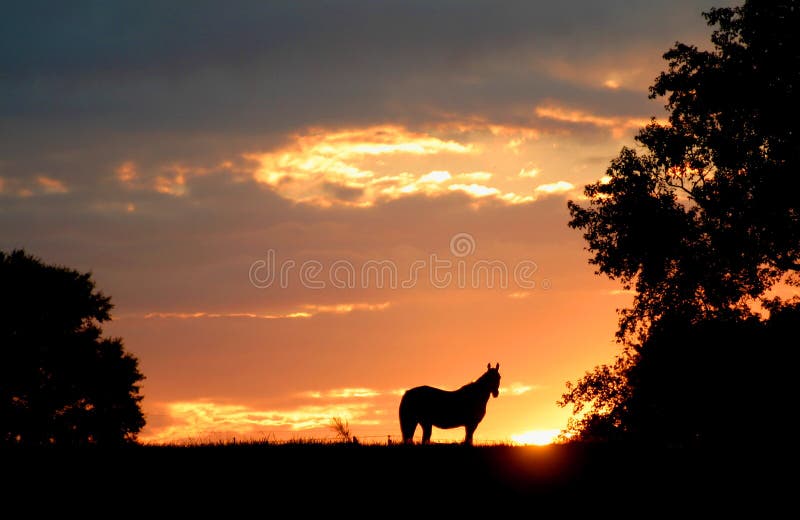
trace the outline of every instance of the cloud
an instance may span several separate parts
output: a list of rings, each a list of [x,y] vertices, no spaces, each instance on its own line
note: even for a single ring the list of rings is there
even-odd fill
[[[528,298],[531,294],[531,292],[527,291],[516,291],[511,293],[510,294],[509,292],[508,297],[514,299],[523,299]]]
[[[378,420],[368,417],[371,407],[369,403],[308,405],[285,409],[261,409],[239,404],[228,404],[202,400],[164,403],[158,407],[163,411],[161,420],[162,426],[152,428],[140,436],[140,440],[147,443],[187,442],[193,439],[203,441],[218,439],[266,437],[279,431],[298,431],[328,427],[332,417],[340,417],[351,422],[355,421],[362,425],[377,424]]]
[[[499,189],[483,185],[472,183],[474,184],[452,184],[448,186],[448,189],[452,191],[459,191],[464,192],[473,197],[480,198],[489,196],[498,195],[501,193]]]
[[[125,161],[116,168],[115,171],[117,178],[121,183],[125,185],[129,185],[133,183],[137,179],[139,175],[137,171],[135,163],[131,161]]]
[[[629,289],[613,289],[615,290],[611,290],[607,293],[613,296],[626,295],[633,295],[637,294],[635,290]]]
[[[501,394],[505,394],[513,396],[518,396],[523,395],[530,392],[538,389],[539,387],[518,382],[513,382],[510,386],[506,387],[501,387],[500,390]]]
[[[319,314],[348,314],[354,311],[381,311],[386,309],[392,304],[389,302],[372,304],[368,303],[343,303],[326,305],[308,304],[302,306],[300,310],[282,313],[223,312],[225,313],[200,311],[190,312],[150,312],[143,315],[144,319],[206,319],[229,318],[262,319],[268,320],[283,319],[309,318]]]
[[[572,183],[565,181],[556,181],[558,182],[544,184],[537,186],[534,191],[538,193],[547,194],[551,194],[564,193],[575,189],[575,187]]]
[[[363,163],[376,157],[400,154],[417,155],[463,154],[472,152],[471,145],[443,139],[421,132],[413,132],[396,124],[370,127],[332,130],[313,129],[303,134],[294,136],[290,144],[273,151],[244,154],[245,159],[257,162],[258,166],[253,174],[255,180],[268,185],[283,196],[293,200],[328,206],[333,202],[373,204],[376,198],[398,192],[394,180],[408,180],[408,177],[399,176],[392,178],[378,175]],[[450,173],[442,171],[434,171],[420,177],[413,183],[409,182],[404,185],[440,183],[450,179]],[[341,191],[330,190],[331,185],[346,190],[344,198]]]
[[[249,170],[241,165],[227,169],[236,176],[248,176],[291,201],[327,208],[337,205],[364,208],[395,199],[413,196],[439,197],[449,192],[463,193],[477,202],[491,199],[507,204],[521,204],[535,201],[535,192],[519,192],[510,177],[498,178],[491,172],[482,170],[457,173],[440,169],[412,173],[403,169],[410,165],[419,168],[428,161],[446,161],[454,163],[468,155],[471,161],[488,161],[500,154],[505,154],[505,132],[517,132],[483,122],[468,121],[462,124],[432,125],[429,129],[413,131],[398,125],[345,128],[317,128],[292,136],[289,143],[270,151],[243,154],[245,159],[256,165]],[[540,169],[527,166],[518,172],[517,178],[529,179],[537,175]],[[409,164],[408,156],[420,156]]]
[[[628,130],[637,129],[643,127],[650,123],[650,118],[634,118],[619,116],[600,116],[584,110],[566,108],[558,105],[545,105],[536,107],[535,112],[538,117],[573,124],[586,124],[601,128],[608,128],[614,138],[621,138]]]
[[[69,191],[65,185],[62,181],[45,176],[39,176],[37,179],[37,183],[44,193],[51,194],[59,194],[68,193]]]
[[[457,175],[458,179],[462,179],[473,182],[478,181],[487,181],[492,180],[493,174],[489,172],[479,171],[478,172],[460,173]]]
[[[538,168],[530,166],[532,167],[524,168],[520,169],[519,174],[518,172],[518,177],[527,178],[533,178],[537,176],[540,172]]]
[[[433,171],[429,173],[420,177],[417,182],[422,183],[427,183],[431,182],[439,184],[444,182],[450,180],[452,177],[450,173],[446,171]]]
[[[0,194],[23,199],[35,196],[50,195],[63,195],[71,192],[64,181],[45,175],[36,175],[32,178],[7,178],[0,177]]]
[[[367,126],[392,122],[408,127],[459,120],[487,121],[512,152],[548,130],[548,120],[529,121],[530,108],[550,100],[591,111],[646,117],[659,108],[647,101],[645,87],[664,65],[659,57],[676,39],[692,43],[705,42],[708,29],[698,13],[712,4],[705,0],[681,0],[667,4],[646,1],[541,5],[517,0],[495,10],[490,2],[469,0],[433,8],[425,1],[404,2],[401,8],[346,1],[344,5],[315,5],[312,10],[265,2],[246,2],[220,16],[219,8],[207,2],[165,18],[158,2],[141,2],[134,15],[123,5],[77,6],[68,10],[55,7],[44,10],[22,3],[6,10],[0,22],[0,66],[4,96],[0,101],[0,117],[15,129],[0,142],[0,154],[10,166],[3,177],[27,175],[30,171],[49,172],[72,188],[75,180],[97,175],[100,168],[37,168],[41,163],[65,163],[76,154],[86,153],[97,159],[91,166],[105,167],[121,159],[135,160],[143,169],[150,160],[182,159],[255,149],[283,141],[286,135],[314,126]],[[602,82],[619,76],[622,89],[603,88]],[[624,75],[629,67],[638,70],[633,80]],[[640,89],[634,94],[624,91],[630,84]],[[234,141],[247,146],[233,150]],[[114,21],[126,19],[124,29]]]
[[[301,392],[299,395],[316,399],[326,398],[331,399],[367,398],[377,397],[384,394],[380,391],[368,388],[342,388],[323,391],[313,391]]]

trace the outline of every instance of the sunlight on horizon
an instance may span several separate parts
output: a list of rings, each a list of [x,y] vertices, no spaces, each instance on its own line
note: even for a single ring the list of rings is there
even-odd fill
[[[528,445],[543,446],[553,444],[557,439],[561,431],[560,429],[540,429],[538,430],[531,430],[517,434],[512,435],[511,438],[515,443],[523,445]]]

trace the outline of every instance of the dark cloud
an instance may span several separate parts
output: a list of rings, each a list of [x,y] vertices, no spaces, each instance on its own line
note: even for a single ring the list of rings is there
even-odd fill
[[[362,188],[350,187],[339,184],[328,182],[323,183],[323,190],[325,193],[330,195],[337,200],[341,201],[350,202],[356,201],[363,195],[364,191]]]
[[[574,61],[586,66],[644,46],[657,54],[678,37],[693,36],[703,25],[698,13],[709,5],[707,1],[676,2],[471,2],[239,2],[230,7],[216,2],[139,2],[21,3],[6,8],[0,24],[0,81],[4,95],[0,101],[0,115],[4,127],[31,120],[66,129],[204,132],[266,132],[313,124],[335,124],[404,118],[412,122],[441,111],[486,114],[508,119],[539,99],[555,96],[576,102],[583,101],[606,110],[630,110],[630,100],[555,77],[541,65],[548,60]],[[633,109],[641,111],[646,102],[636,99]]]

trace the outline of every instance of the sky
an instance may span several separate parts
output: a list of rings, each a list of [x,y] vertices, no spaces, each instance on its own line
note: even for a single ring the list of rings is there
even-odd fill
[[[92,272],[98,287],[116,304],[104,333],[120,337],[141,362],[146,426],[139,438],[147,442],[240,438],[325,438],[331,418],[342,417],[363,441],[400,437],[397,409],[403,390],[423,384],[453,390],[481,376],[487,363],[500,363],[501,390],[475,434],[476,442],[547,440],[565,426],[570,410],[555,405],[567,382],[615,356],[616,309],[628,305],[632,296],[613,282],[595,275],[579,231],[568,229],[567,200],[582,200],[582,187],[603,177],[609,162],[651,117],[666,118],[662,100],[648,100],[648,87],[666,64],[660,56],[676,41],[706,46],[709,30],[699,13],[722,1],[379,1],[319,2],[14,2],[5,6],[0,29],[0,250],[22,248],[48,262]],[[434,430],[434,441],[464,438],[460,430]]]

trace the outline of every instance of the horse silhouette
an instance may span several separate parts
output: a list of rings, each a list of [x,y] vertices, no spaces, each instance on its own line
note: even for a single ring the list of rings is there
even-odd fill
[[[433,427],[448,429],[464,426],[466,430],[464,444],[471,445],[476,428],[485,415],[487,402],[490,394],[496,398],[499,394],[499,363],[493,368],[487,363],[487,371],[475,381],[467,384],[454,391],[447,391],[428,386],[415,387],[405,392],[400,402],[399,411],[400,424],[404,443],[411,443],[417,424],[421,425],[423,434],[422,443],[426,444],[430,442]]]

